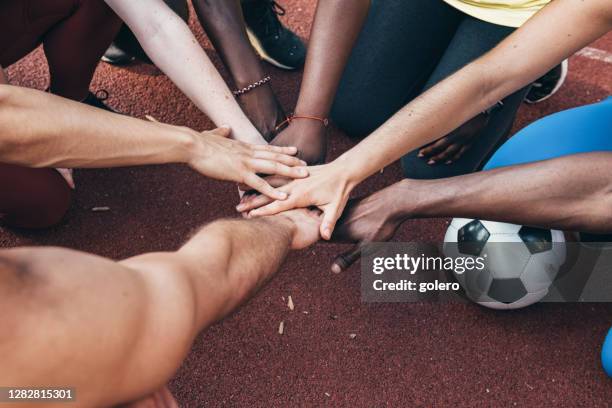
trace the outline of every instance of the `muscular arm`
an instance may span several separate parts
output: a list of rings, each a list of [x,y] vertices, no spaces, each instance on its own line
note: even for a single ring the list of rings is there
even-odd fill
[[[227,139],[230,130],[222,129],[200,133],[187,128],[149,122],[111,113],[39,91],[6,85],[0,85],[0,161],[29,167],[71,167],[90,168],[173,163],[185,163],[206,176],[228,181],[245,182],[266,195],[282,198],[277,192],[259,177],[257,173],[271,174],[276,173],[291,177],[305,177],[308,172],[295,166],[302,164],[297,158],[287,155],[295,153],[295,148],[282,149],[272,146],[253,146]]]
[[[56,248],[25,248],[0,251],[0,314],[5,328],[0,333],[0,353],[4,356],[0,369],[0,383],[15,386],[76,387],[76,407],[109,406],[140,398],[162,387],[181,364],[198,332],[224,316],[245,300],[276,271],[290,248],[310,245],[317,237],[317,220],[305,214],[294,213],[255,221],[218,221],[202,229],[178,251],[143,255],[117,263],[107,259],[75,251]]]
[[[161,0],[105,0],[109,5],[126,23],[134,33],[150,58],[198,108],[208,115],[217,126],[226,124],[232,127],[236,139],[246,142],[258,144],[267,143],[244,114],[220,75],[186,24]]]
[[[102,167],[189,162],[196,153],[190,149],[194,144],[195,132],[182,128],[139,120],[126,116],[113,114],[43,92],[15,86],[0,85],[0,161],[32,167]]]
[[[612,152],[601,152],[567,156],[556,159],[509,167],[446,179],[430,180],[406,180],[399,183],[400,213],[402,217],[443,217],[447,216],[473,218],[558,229],[598,233],[608,233],[612,231]]]

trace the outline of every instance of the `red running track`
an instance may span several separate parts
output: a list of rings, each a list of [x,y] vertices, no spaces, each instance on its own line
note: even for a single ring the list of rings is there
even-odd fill
[[[193,350],[170,385],[183,407],[371,406],[608,406],[612,400],[612,385],[602,372],[598,360],[601,341],[612,322],[612,306],[601,304],[543,304],[512,312],[496,312],[472,305],[454,304],[361,304],[358,267],[338,276],[329,273],[329,265],[334,255],[346,247],[339,245],[319,244],[307,250],[291,255],[277,276],[259,295],[234,315],[203,333],[194,344]],[[18,233],[0,229],[0,247],[24,245],[60,245],[119,259],[145,252],[177,248],[193,228],[221,217],[232,217],[237,198],[235,186],[202,178],[183,166],[76,171],[78,193],[66,223],[48,232]],[[120,69],[101,64],[92,89],[105,88],[111,93],[110,105],[139,118],[148,113],[163,121],[206,130],[212,124],[164,77],[143,66]],[[522,106],[516,128],[552,112],[596,101],[612,93],[612,71],[610,63],[576,56],[571,59],[568,82],[554,98],[535,106]],[[8,70],[12,82],[44,90],[48,73],[40,49]],[[446,219],[412,221],[404,225],[395,240],[441,241],[447,223]],[[284,0],[288,13],[285,21],[302,36],[307,38],[315,0]],[[301,74],[283,72],[269,67],[274,88],[288,111],[294,106]],[[360,192],[373,191],[400,179],[399,167],[395,164],[365,183]],[[352,145],[350,140],[337,130],[330,131],[330,154],[332,158]],[[612,53],[612,36],[608,36],[591,46]],[[283,298],[291,295],[297,308],[290,312]],[[110,206],[111,212],[93,214],[91,207]],[[198,28],[200,38],[219,66],[219,61]],[[286,322],[284,335],[277,334],[280,320]]]

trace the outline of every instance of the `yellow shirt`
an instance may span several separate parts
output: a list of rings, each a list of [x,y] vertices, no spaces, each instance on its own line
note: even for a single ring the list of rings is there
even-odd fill
[[[519,27],[538,11],[552,0],[443,0],[447,3],[465,13],[475,18],[498,25],[513,27]]]

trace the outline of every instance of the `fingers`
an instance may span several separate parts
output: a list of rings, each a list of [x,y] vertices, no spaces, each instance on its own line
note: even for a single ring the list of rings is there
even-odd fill
[[[437,154],[438,154],[444,150],[449,146],[451,142],[449,138],[445,137],[421,149],[418,154],[418,157],[424,158],[428,158]],[[427,164],[435,164],[430,161],[429,160]]]
[[[297,157],[289,155],[282,153],[273,152],[265,150],[254,150],[252,157],[256,159],[262,159],[275,161],[290,166],[307,166],[307,162],[302,160]]]
[[[455,162],[461,158],[471,147],[471,145],[463,145],[459,150],[450,160],[451,162]]]
[[[343,253],[337,257],[333,262],[330,270],[334,273],[339,273],[349,268],[360,256],[363,245],[362,243],[358,243],[353,246],[350,250]]]
[[[265,180],[253,173],[252,173],[246,177],[245,182],[248,186],[269,197],[276,200],[286,200],[288,196],[287,193],[277,190],[268,184]]]
[[[289,199],[282,201],[275,201],[262,207],[258,208],[254,210],[249,213],[249,217],[256,217],[272,215],[295,208],[296,208],[296,204],[294,199],[289,198]]]
[[[292,178],[285,177],[281,176],[273,175],[271,176],[264,177],[264,178],[271,186],[275,188],[280,187],[287,184],[293,180]],[[240,183],[238,186],[241,190],[245,191],[249,191],[249,186],[245,185],[244,183]]]
[[[297,147],[289,146],[262,145],[254,145],[251,147],[255,150],[260,151],[264,151],[280,153],[282,154],[293,155],[297,154],[298,150]]]
[[[280,163],[272,161],[260,159],[255,159],[250,161],[250,165],[251,169],[254,173],[261,173],[273,175],[277,175],[292,178],[292,179],[299,178],[304,178],[308,176],[308,170],[304,167],[290,167]]]
[[[239,212],[245,212],[250,211],[269,204],[274,201],[269,197],[261,195],[257,195],[242,201],[235,209]]]
[[[440,163],[451,164],[452,160],[449,159],[452,157],[461,149],[461,145],[456,143],[449,146],[443,151],[432,157],[431,160],[436,163]]]
[[[230,127],[226,125],[224,125],[211,131],[210,132],[217,136],[220,136],[226,138],[230,137],[230,136],[232,132]]]
[[[322,221],[320,228],[320,233],[323,239],[330,240],[337,221],[341,214],[343,209],[338,202],[327,206],[323,209],[324,213]]]

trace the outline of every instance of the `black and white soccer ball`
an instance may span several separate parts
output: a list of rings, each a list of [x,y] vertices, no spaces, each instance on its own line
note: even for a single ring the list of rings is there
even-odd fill
[[[566,258],[565,238],[563,232],[504,223],[460,218],[454,218],[446,232],[443,250],[445,257],[468,257],[484,259],[485,268],[466,270],[461,273],[455,268],[453,274],[471,300],[483,306],[495,309],[515,309],[528,306],[541,300],[548,292]]]

